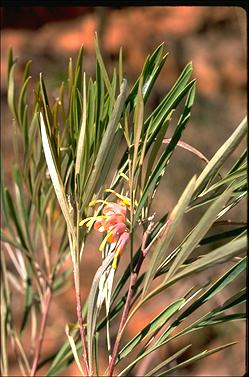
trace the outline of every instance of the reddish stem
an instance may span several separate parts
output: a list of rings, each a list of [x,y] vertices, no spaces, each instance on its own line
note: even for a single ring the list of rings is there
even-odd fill
[[[145,257],[143,253],[141,253],[141,254],[136,267],[134,271],[131,276],[130,283],[128,291],[128,293],[125,305],[122,315],[118,331],[113,350],[109,367],[109,377],[112,377],[116,360],[117,355],[122,335],[123,328],[127,319],[129,313],[130,305],[131,307],[131,302],[134,292],[135,285],[138,277],[139,272]]]
[[[48,314],[50,304],[52,296],[51,286],[48,286],[45,294],[44,311],[42,315],[41,325],[39,335],[35,349],[33,364],[31,370],[30,375],[31,377],[35,376],[36,373],[40,355],[42,345],[44,338],[45,331]]]
[[[82,308],[81,303],[80,294],[76,289],[76,297],[77,311],[77,315],[80,331],[81,342],[82,342],[83,357],[85,365],[85,367],[88,376],[92,376],[92,372],[89,367],[88,360],[88,356],[86,344],[85,335],[85,331],[82,318]]]
[[[110,361],[109,368],[109,377],[112,377],[118,351],[122,335],[124,326],[128,317],[129,312],[134,292],[136,282],[143,262],[153,243],[150,243],[146,248],[146,242],[147,244],[148,237],[151,232],[154,223],[150,223],[146,231],[143,236],[141,249],[141,253],[135,269],[132,274],[131,277],[126,301],[122,315],[118,331]]]

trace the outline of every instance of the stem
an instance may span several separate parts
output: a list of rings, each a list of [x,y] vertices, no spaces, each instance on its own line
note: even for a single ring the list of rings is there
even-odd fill
[[[141,254],[136,267],[134,271],[131,276],[130,283],[128,291],[128,293],[125,305],[122,315],[118,331],[113,350],[109,367],[109,377],[112,377],[114,369],[116,359],[121,339],[122,335],[122,331],[128,316],[129,310],[131,305],[131,301],[133,296],[135,286],[138,276],[141,267],[144,259],[144,256],[141,252]]]
[[[121,339],[124,327],[126,323],[131,305],[132,300],[137,279],[143,262],[151,246],[151,244],[146,247],[147,240],[153,226],[153,223],[150,223],[148,227],[143,236],[141,248],[141,253],[135,269],[132,273],[126,301],[124,309],[122,315],[118,331],[113,350],[111,357],[111,360],[109,366],[109,377],[112,377],[116,360],[117,355]]]
[[[82,309],[80,293],[80,262],[79,239],[79,211],[78,204],[76,201],[76,217],[77,215],[76,221],[77,225],[76,230],[76,240],[73,241],[71,246],[72,258],[74,269],[74,279],[75,287],[76,303],[77,317],[80,331],[80,335],[82,346],[83,359],[85,366],[87,376],[91,376],[94,374],[89,366],[88,359],[88,355],[86,341],[85,330],[82,317]],[[68,239],[71,240],[71,238]]]
[[[38,339],[35,350],[33,363],[30,374],[31,377],[35,376],[37,369],[39,359],[42,345],[44,338],[45,331],[48,314],[50,304],[52,296],[52,291],[50,286],[48,286],[45,294],[44,311],[42,315],[41,326]]]
[[[92,376],[92,370],[90,370],[88,362],[88,356],[86,344],[85,335],[85,331],[82,318],[82,308],[80,294],[80,285],[79,272],[79,268],[77,264],[74,269],[75,292],[76,296],[77,317],[80,330],[81,343],[82,343],[83,358],[85,366],[86,371],[88,376]]]
[[[87,370],[87,374],[88,376],[92,376],[92,372],[89,368],[88,361],[88,357],[86,344],[85,335],[85,331],[82,318],[82,309],[80,296],[79,292],[76,292],[77,313],[77,316],[80,329],[80,335],[82,344],[83,356],[84,361],[86,370]]]
[[[47,271],[47,275],[49,276],[51,272],[50,269],[51,265],[50,264],[50,256],[49,258],[50,251],[47,243],[47,239],[46,239],[44,230],[42,226],[41,227],[41,238],[43,246],[44,258]],[[49,222],[49,218],[48,216],[48,220]]]

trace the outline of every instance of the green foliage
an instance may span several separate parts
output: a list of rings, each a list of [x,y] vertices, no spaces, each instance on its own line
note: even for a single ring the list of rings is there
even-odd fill
[[[34,375],[41,366],[47,366],[47,376],[56,376],[75,360],[81,373],[86,369],[90,373],[102,374],[98,367],[98,338],[106,332],[109,356],[106,374],[112,375],[114,367],[122,361],[122,370],[115,369],[119,375],[128,375],[147,356],[175,338],[216,324],[245,319],[245,313],[228,311],[245,301],[245,291],[242,287],[221,305],[192,321],[191,315],[245,272],[246,258],[242,256],[246,248],[246,224],[232,223],[224,216],[244,198],[247,192],[247,161],[245,150],[228,172],[223,165],[245,137],[247,130],[247,119],[243,120],[210,161],[192,146],[180,141],[190,117],[195,96],[195,80],[191,80],[192,64],[187,65],[174,85],[149,116],[144,116],[148,98],[167,57],[162,43],[146,60],[140,75],[132,88],[123,75],[122,50],[119,55],[119,66],[110,77],[101,55],[96,36],[96,78],[88,78],[83,70],[84,50],[80,49],[76,64],[70,59],[68,69],[68,82],[61,84],[58,98],[52,103],[42,74],[35,89],[33,104],[27,99],[32,79],[29,75],[30,61],[25,67],[21,88],[17,94],[14,72],[16,63],[10,49],[8,65],[8,104],[13,117],[13,126],[18,135],[13,137],[14,162],[11,187],[6,187],[3,170],[1,170],[1,201],[3,216],[1,235],[3,246],[1,274],[1,312],[2,353],[1,366],[4,375],[8,375],[9,365],[7,350],[10,342],[15,345],[20,369],[24,375]],[[102,264],[97,270],[82,311],[80,296],[80,266],[84,261],[86,242],[94,221],[88,227],[80,225],[81,221],[91,216],[101,216],[103,201],[114,202],[113,195],[124,195],[130,199],[129,215],[126,220],[130,238],[130,258],[118,281],[112,266],[116,249],[107,244],[102,255]],[[65,344],[45,360],[39,360],[42,342],[38,345],[37,338],[43,339],[44,333],[35,324],[45,320],[49,307],[48,295],[59,294],[73,274],[74,278],[78,324],[66,324]],[[177,145],[205,161],[206,165],[200,175],[192,178],[172,210],[168,210],[159,221],[151,209],[158,187],[172,160]],[[154,297],[195,274],[228,261],[233,264],[214,283],[191,290],[181,297],[176,292],[174,301],[162,309],[147,325],[125,344],[120,339],[136,312]],[[177,364],[177,360],[192,346],[186,345],[150,371],[146,375],[164,375],[232,345],[233,342],[209,351],[205,350]],[[181,242],[171,251],[170,246],[186,213],[205,206],[205,213],[198,217],[195,225]],[[19,325],[14,319],[15,301],[11,290],[18,290],[23,299],[22,317]],[[31,328],[30,348],[35,347],[35,355],[30,355],[24,350],[22,335]],[[221,219],[230,228],[210,235],[209,231]],[[140,228],[143,234],[138,250],[134,250],[134,235]],[[61,268],[70,254],[73,265],[65,271]],[[116,321],[123,309],[119,332],[115,335]],[[171,123],[174,128],[171,139],[164,138]],[[145,258],[150,260],[142,274],[140,268]],[[188,317],[192,324],[179,329]],[[172,115],[178,108],[182,109],[176,120]],[[110,278],[110,270],[114,277],[114,290]],[[81,311],[86,319],[86,324],[82,324]],[[106,302],[106,314],[100,308]],[[117,340],[111,345],[111,335]],[[92,204],[101,203],[98,208]],[[176,366],[169,366],[176,360]],[[125,151],[120,152],[125,143]],[[157,285],[151,284],[160,279]]]

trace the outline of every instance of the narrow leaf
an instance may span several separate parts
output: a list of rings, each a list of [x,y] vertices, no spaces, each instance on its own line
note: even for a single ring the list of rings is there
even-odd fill
[[[174,208],[170,214],[164,230],[162,235],[157,243],[157,246],[153,253],[152,259],[150,263],[150,266],[147,272],[145,279],[144,287],[142,296],[143,295],[144,297],[148,290],[151,283],[154,278],[158,268],[163,259],[165,254],[167,251],[171,241],[183,216],[192,196],[193,192],[196,182],[196,177],[194,176],[186,187],[177,204]]]
[[[111,253],[103,262],[101,266],[97,271],[94,277],[89,295],[89,299],[87,317],[87,335],[88,351],[89,363],[89,367],[92,368],[93,364],[93,343],[96,324],[97,317],[99,313],[100,307],[98,311],[96,307],[99,293],[99,284],[101,277],[106,270],[110,265],[113,259],[114,253]]]
[[[188,349],[191,347],[191,344],[188,345],[175,353],[170,357],[165,360],[154,368],[145,374],[145,377],[153,376],[161,369],[167,365],[171,363],[179,357]]]
[[[112,144],[120,117],[122,112],[126,96],[127,86],[127,82],[128,81],[124,80],[120,89],[120,93],[115,103],[113,112],[111,117],[108,123],[107,128],[101,143],[98,153],[87,187],[83,200],[83,207],[85,207],[90,201],[94,192],[100,176],[104,163],[108,156],[109,150]]]
[[[158,377],[161,376],[165,376],[169,374],[173,375],[172,374],[172,372],[180,368],[186,367],[186,366],[196,362],[196,361],[209,356],[210,355],[215,353],[232,346],[236,344],[238,342],[233,342],[231,343],[230,343],[223,345],[211,350],[206,350],[200,353],[185,361],[180,363],[173,367],[169,369],[168,369],[162,373],[157,375]]]
[[[96,55],[101,71],[102,74],[104,79],[105,84],[110,95],[111,91],[111,85],[106,69],[104,64],[103,59],[100,52],[98,40],[97,33],[95,35],[95,47]]]
[[[84,376],[85,375],[81,366],[77,351],[74,339],[72,335],[70,333],[70,328],[68,324],[67,324],[65,328],[65,331],[69,341],[72,351],[74,358],[79,369],[81,374],[82,375]]]
[[[246,266],[246,258],[245,258],[234,266],[222,276],[213,284],[197,299],[184,311],[180,315],[171,325],[165,332],[161,334],[160,338],[158,339],[158,343],[164,342],[168,337],[168,336],[185,318],[189,318],[190,315],[206,302],[209,300],[231,283],[245,270]],[[191,325],[181,333],[182,334],[186,333],[189,329],[195,328],[195,324],[191,324]],[[221,307],[215,309],[211,314],[211,315],[217,311],[219,312],[225,310],[226,306],[222,309]],[[199,323],[199,320],[196,322]]]
[[[185,142],[179,140],[176,146],[177,146],[181,148],[189,151],[194,154],[202,160],[207,163],[209,162],[209,161],[205,155],[195,148],[189,144]],[[169,144],[172,138],[164,138],[163,141],[164,144]]]
[[[47,134],[46,127],[44,121],[43,116],[40,112],[40,123],[42,140],[43,148],[48,168],[50,175],[55,191],[57,198],[61,208],[63,214],[68,227],[72,235],[75,235],[75,232],[73,223],[66,197],[64,190],[63,183],[58,171],[50,142]]]
[[[12,113],[12,114],[16,121],[18,121],[18,117],[16,107],[15,93],[14,74],[15,64],[13,64],[10,70],[9,75],[8,88],[7,97],[8,101],[8,105]]]
[[[194,229],[190,234],[186,241],[182,246],[179,252],[173,262],[164,280],[165,283],[184,262],[191,253],[199,243],[208,230],[214,222],[216,220],[217,216],[229,198],[231,194],[231,189],[226,191],[210,206],[206,212],[202,217]]]
[[[86,91],[86,77],[84,72],[83,81],[83,109],[82,120],[81,124],[79,137],[77,145],[76,157],[75,170],[75,175],[78,175],[80,171],[80,166],[83,154],[83,151],[86,134],[86,130],[87,110]]]
[[[132,179],[134,179],[134,177],[135,169],[138,163],[137,159],[140,143],[141,133],[142,135],[143,124],[144,106],[142,94],[141,89],[142,91],[142,82],[143,78],[141,78],[139,84],[138,92],[137,97],[137,102],[135,110],[134,121],[134,149],[133,156],[132,161],[133,159],[132,170]]]
[[[184,110],[180,117],[171,141],[164,152],[160,157],[145,186],[144,190],[138,204],[134,218],[134,223],[138,220],[139,216],[144,205],[149,195],[154,196],[157,188],[162,177],[165,173],[167,167],[169,163],[171,157],[186,125],[189,119],[194,100],[195,94],[195,86],[194,81],[191,85],[185,105]],[[169,123],[169,114],[165,121]]]
[[[164,290],[169,286],[182,279],[194,273],[196,273],[211,267],[219,263],[223,263],[237,255],[241,252],[246,249],[247,243],[247,236],[245,235],[237,239],[233,240],[226,244],[212,251],[183,268],[180,272],[176,273],[172,278],[158,286],[140,301],[134,308],[131,312],[126,322],[126,325],[139,308],[147,301]]]
[[[197,179],[196,186],[195,195],[198,195],[203,189],[209,181],[215,177],[219,170],[230,155],[235,149],[241,141],[246,134],[247,130],[247,118],[245,117],[240,124],[229,138],[220,148],[215,154],[208,164]]]
[[[184,299],[179,299],[170,305],[166,308],[155,318],[145,327],[119,352],[117,360],[119,361],[123,358],[127,356],[134,348],[150,335],[154,332],[160,330],[160,329],[178,310],[184,305],[185,301]]]

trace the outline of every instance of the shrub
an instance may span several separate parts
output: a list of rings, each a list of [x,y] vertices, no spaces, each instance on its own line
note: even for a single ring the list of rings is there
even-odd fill
[[[231,168],[220,174],[225,162],[246,135],[246,118],[242,121],[229,138],[209,161],[200,151],[182,141],[181,137],[190,117],[195,95],[195,80],[191,80],[192,64],[187,65],[172,88],[149,115],[145,116],[145,108],[153,86],[167,58],[163,53],[164,45],[160,45],[146,60],[140,75],[132,88],[128,88],[127,80],[123,77],[122,50],[119,55],[119,65],[110,78],[104,65],[96,37],[96,77],[88,79],[83,69],[83,48],[80,49],[76,65],[70,58],[67,84],[61,83],[58,97],[51,103],[42,74],[34,90],[33,105],[27,96],[31,80],[29,75],[30,61],[26,66],[21,89],[17,95],[14,75],[15,63],[10,49],[8,67],[8,102],[13,118],[13,141],[15,160],[12,177],[13,187],[7,188],[2,173],[1,194],[3,214],[1,236],[3,247],[2,258],[2,299],[1,308],[2,352],[1,367],[4,375],[8,374],[8,346],[13,346],[22,374],[34,376],[42,366],[47,366],[47,376],[54,376],[62,371],[74,360],[82,374],[92,375],[101,373],[98,366],[98,339],[105,334],[107,351],[106,373],[111,376],[118,371],[119,376],[135,374],[139,363],[161,347],[177,338],[216,324],[245,319],[245,313],[236,310],[245,299],[245,288],[240,289],[222,304],[196,319],[191,316],[209,300],[234,281],[246,269],[246,224],[226,218],[230,210],[246,196],[246,150]],[[177,146],[190,152],[205,161],[205,166],[200,174],[193,177],[183,191],[174,207],[160,219],[152,211],[152,205],[159,185],[168,168]],[[41,360],[41,352],[51,300],[63,287],[73,273],[76,300],[77,324],[66,324],[67,341],[52,356]],[[169,288],[203,271],[226,261],[231,262],[223,274],[211,282],[194,287],[180,296],[175,291],[175,300],[166,306],[131,339],[122,344],[122,337],[130,320],[150,300]],[[80,271],[87,248],[86,241],[90,233],[96,235],[103,232],[103,241],[100,245],[102,263],[95,274],[89,294],[82,307],[81,287],[84,283]],[[146,375],[167,375],[180,368],[234,344],[232,337],[229,343],[210,350],[201,350],[196,355],[184,356],[192,345],[188,344],[148,371]],[[172,249],[172,242],[186,213],[199,208],[205,209],[194,226],[180,243]],[[15,302],[12,294],[16,291],[24,298],[21,322],[15,318]],[[207,235],[211,228],[221,222],[230,229]],[[128,254],[126,268],[118,273],[120,258]],[[172,138],[165,138],[170,122],[175,122]],[[135,249],[134,234],[142,234],[139,247]],[[22,344],[24,332],[30,335],[30,346]],[[62,268],[70,255],[72,267]],[[118,152],[125,143],[124,154]],[[171,116],[177,108],[177,119]],[[181,356],[184,361],[173,364]]]

